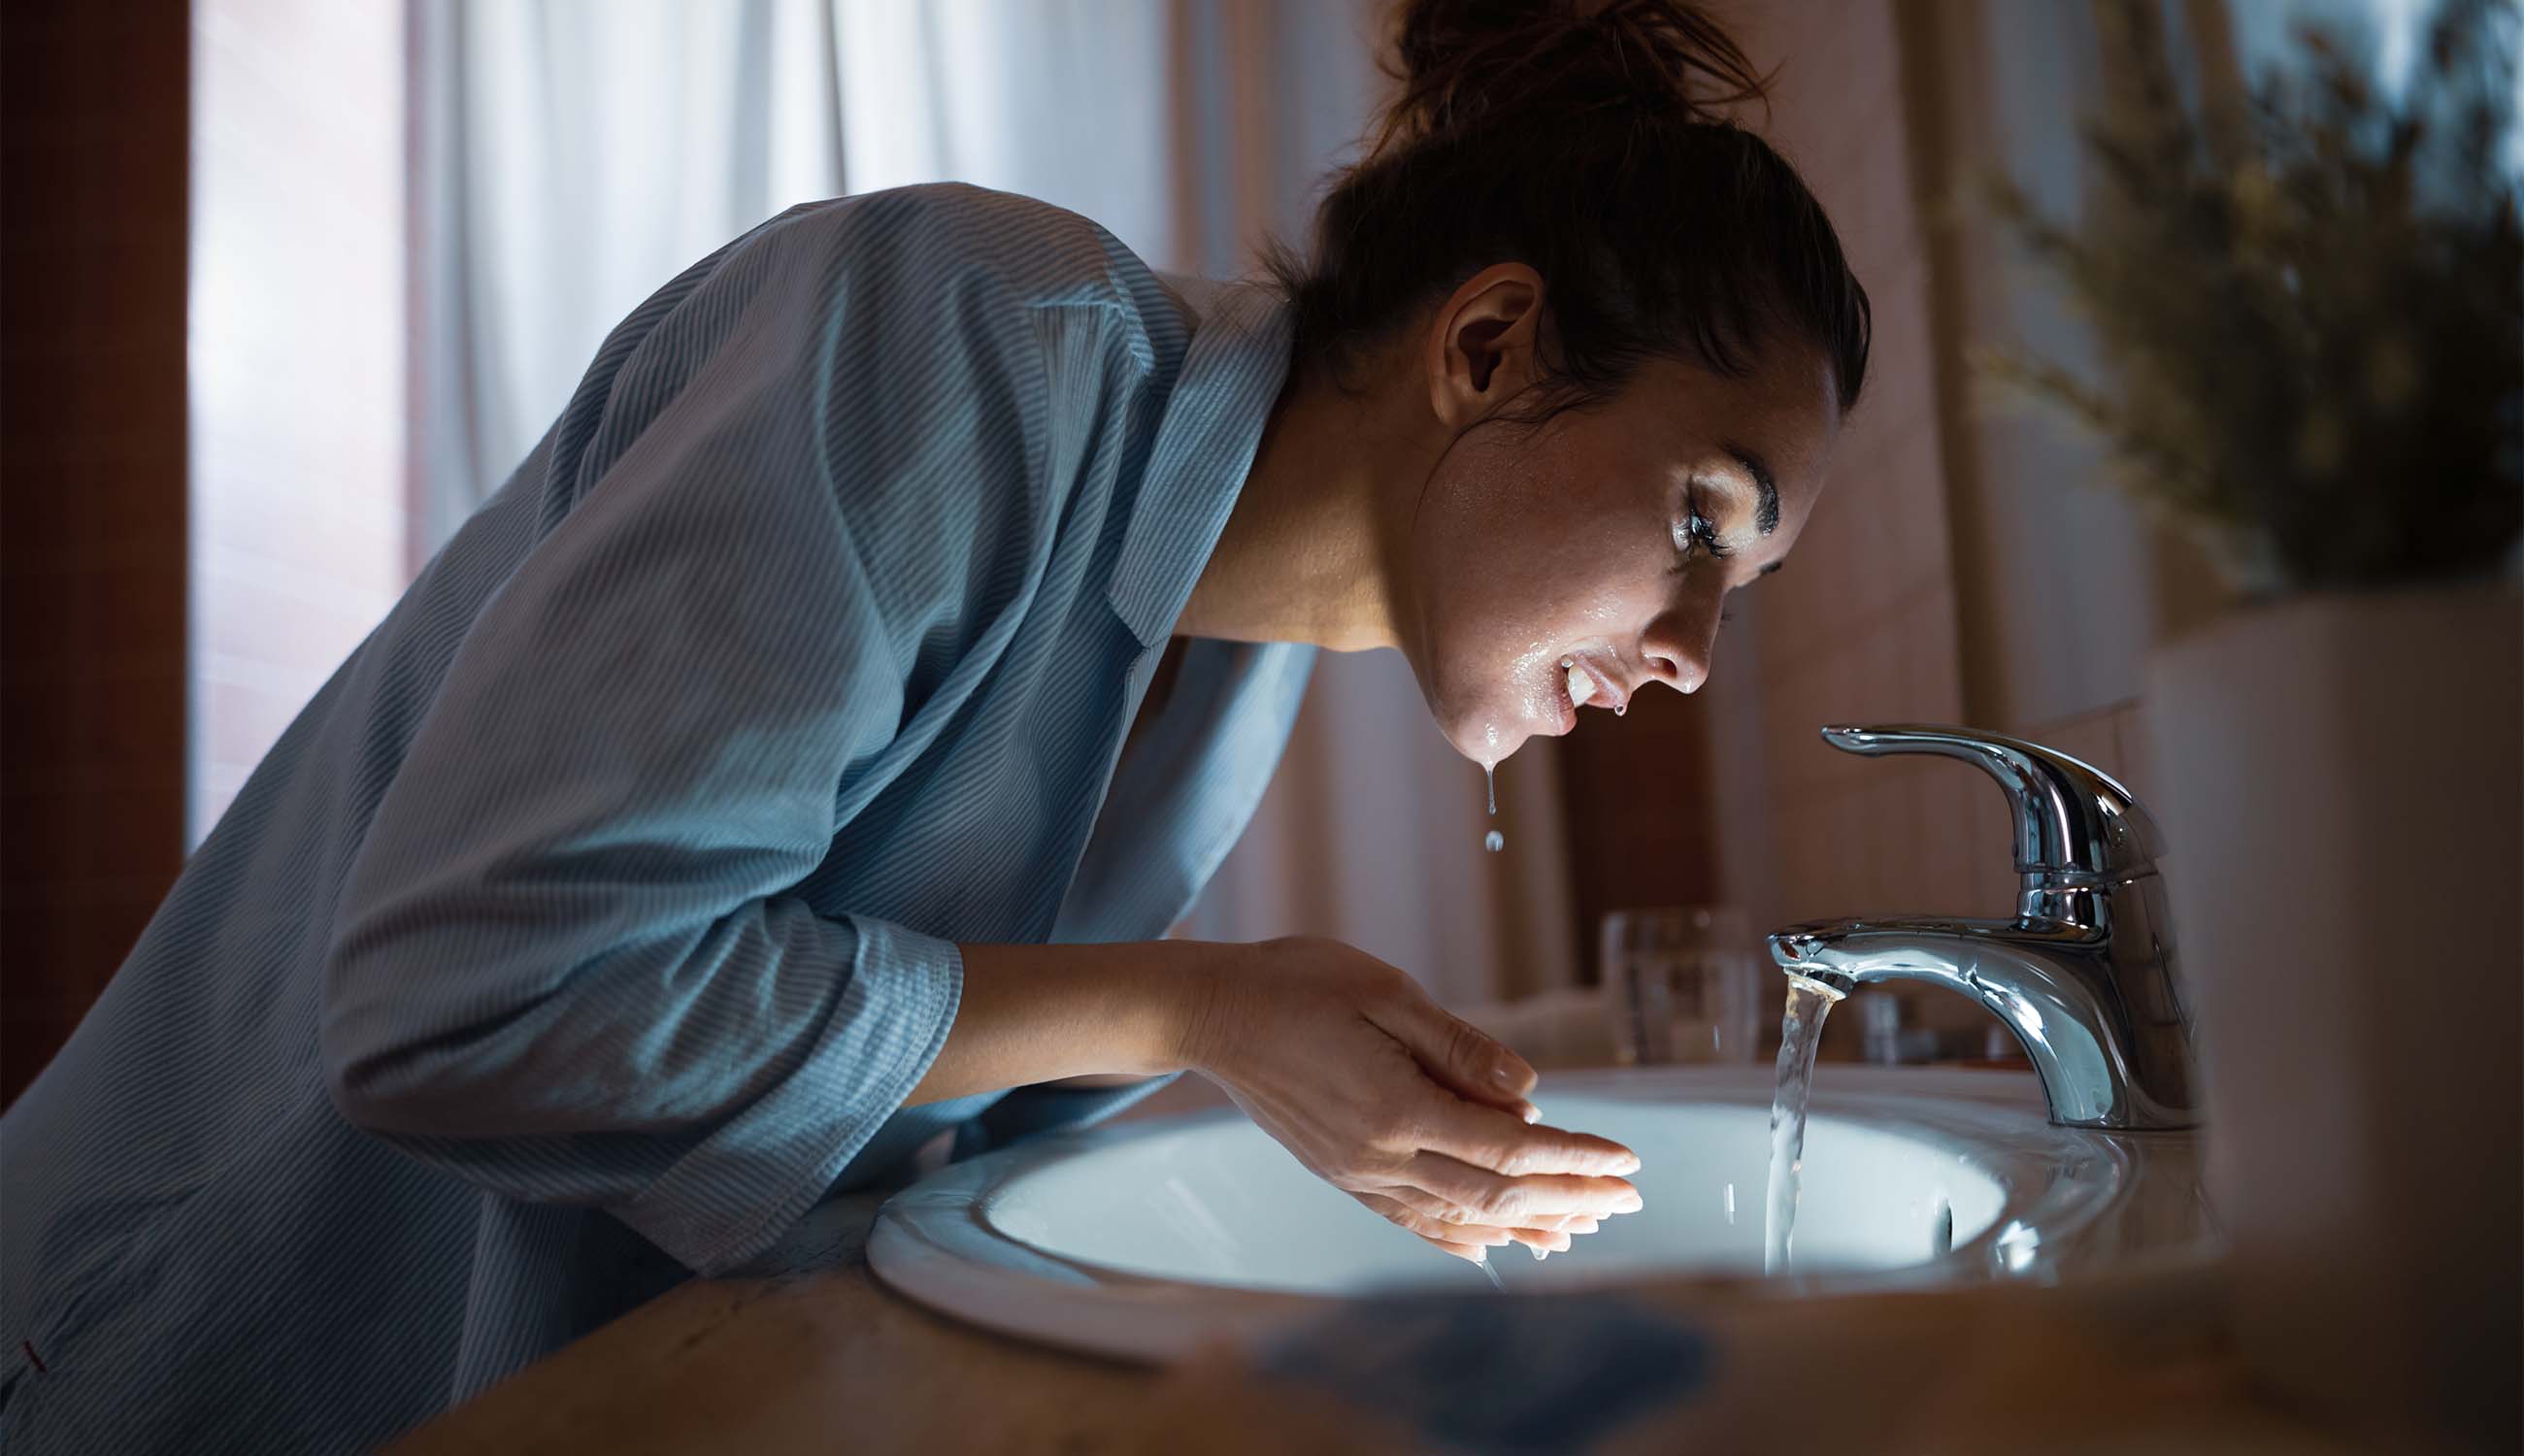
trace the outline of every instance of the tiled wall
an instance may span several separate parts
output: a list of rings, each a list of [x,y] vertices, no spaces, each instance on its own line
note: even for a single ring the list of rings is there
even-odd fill
[[[1966,652],[1966,613],[2010,611],[2013,574],[2044,572],[2018,549],[2002,561],[1977,551],[1979,502],[1955,487],[1960,474],[1983,461],[1978,417],[1958,404],[1956,298],[1988,282],[1959,273],[1950,237],[1928,231],[1965,160],[1944,154],[1946,95],[1920,95],[1921,69],[1905,66],[1905,46],[1919,47],[1920,15],[1891,0],[1772,0],[1736,11],[1757,64],[1781,63],[1768,134],[1794,160],[1828,210],[1873,303],[1874,344],[1866,396],[1841,437],[1827,492],[1784,570],[1748,591],[1707,697],[1718,749],[1720,851],[1729,898],[1745,902],[1761,925],[1869,911],[2004,914],[2014,890],[2002,799],[1986,778],[1966,765],[1937,758],[1862,758],[1827,748],[1816,733],[1824,723],[1974,723],[2045,742],[2125,777],[2146,798],[2143,730],[2126,677],[2072,681],[2042,696],[2011,691],[2009,655],[2043,652],[2043,631],[2019,632],[1989,653]],[[2147,586],[2104,581],[2091,591],[2127,594],[2126,610],[2145,621]],[[2011,709],[2038,701],[2052,710],[2038,720],[2013,721]],[[1950,996],[1931,1019],[1979,1015]],[[2066,485],[2007,477],[2009,488],[2058,492]],[[2035,547],[2073,554],[2078,544],[2055,532]],[[2093,595],[2057,615],[2092,620]]]
[[[193,722],[190,825],[197,842],[298,709],[392,605],[406,581],[403,8],[308,0],[197,0],[192,7],[194,54],[191,358]]]

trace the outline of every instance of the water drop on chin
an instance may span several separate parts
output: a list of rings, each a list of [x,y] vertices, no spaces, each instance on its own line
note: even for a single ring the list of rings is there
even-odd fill
[[[1490,852],[1498,852],[1503,849],[1504,839],[1502,833],[1495,829],[1487,831],[1483,841],[1485,849]]]

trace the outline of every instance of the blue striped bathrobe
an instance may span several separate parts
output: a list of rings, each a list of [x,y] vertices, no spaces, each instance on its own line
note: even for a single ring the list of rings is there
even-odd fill
[[[764,1250],[820,1196],[898,1176],[914,1148],[949,1130],[959,1150],[1110,1110],[1131,1093],[1032,1089],[902,1109],[949,1030],[961,981],[956,943],[1153,939],[1184,911],[1249,817],[1292,722],[1312,650],[1193,641],[1160,712],[1115,763],[1163,648],[1236,499],[1287,368],[1287,314],[1269,294],[1231,289],[1207,315],[1093,223],[1038,201],[940,184],[802,206],[761,225],[667,284],[612,331],[551,431],[297,718],[219,822],[69,1045],[0,1122],[0,1444],[12,1453],[363,1449],[481,1389],[683,1277],[728,1270]]]

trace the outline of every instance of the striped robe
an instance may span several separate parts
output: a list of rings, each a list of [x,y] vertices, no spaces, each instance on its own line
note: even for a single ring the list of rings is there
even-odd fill
[[[1085,218],[1025,198],[945,183],[796,207],[670,281],[612,331],[549,433],[292,723],[214,830],[68,1046],[0,1123],[0,1444],[13,1453],[362,1450],[466,1397],[685,1277],[741,1267],[828,1192],[882,1185],[942,1134],[961,1152],[1111,1110],[1134,1092],[1033,1088],[904,1110],[956,1012],[961,943],[1153,939],[1185,910],[1249,817],[1286,740],[1312,658],[1303,646],[1188,642],[1172,691],[1115,768],[1151,673],[1240,488],[1288,365],[1286,307],[1255,288],[1196,302]]]

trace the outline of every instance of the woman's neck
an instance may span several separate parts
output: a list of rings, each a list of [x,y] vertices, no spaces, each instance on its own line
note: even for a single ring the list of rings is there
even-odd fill
[[[1302,642],[1343,652],[1398,646],[1410,513],[1432,459],[1426,409],[1415,425],[1390,389],[1346,395],[1318,378],[1291,381],[1276,403],[1233,512],[1173,631],[1179,635],[1260,642]]]

